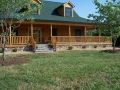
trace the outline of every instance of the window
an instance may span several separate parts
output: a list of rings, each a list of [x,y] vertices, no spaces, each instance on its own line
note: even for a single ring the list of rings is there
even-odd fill
[[[52,31],[52,36],[57,36],[58,32],[56,28],[53,28]]]
[[[66,7],[65,10],[65,16],[72,16],[72,8],[70,8]]]
[[[75,36],[82,36],[82,33],[80,29],[76,29],[75,32]]]

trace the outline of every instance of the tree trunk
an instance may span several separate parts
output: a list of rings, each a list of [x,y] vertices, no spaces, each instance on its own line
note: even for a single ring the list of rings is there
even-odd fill
[[[114,38],[113,41],[113,53],[115,51],[115,47],[117,39],[118,38]]]
[[[4,62],[5,59],[5,47],[2,47],[2,58]]]
[[[5,36],[3,37],[2,50],[2,58],[4,62],[5,59],[5,47],[6,43]]]

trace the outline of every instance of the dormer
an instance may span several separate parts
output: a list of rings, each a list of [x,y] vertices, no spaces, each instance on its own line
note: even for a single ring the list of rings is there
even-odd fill
[[[41,1],[39,0],[30,0],[34,3],[36,3],[41,4]]]
[[[74,17],[73,8],[75,7],[70,1],[65,3],[57,9],[57,11],[61,16],[68,17]]]

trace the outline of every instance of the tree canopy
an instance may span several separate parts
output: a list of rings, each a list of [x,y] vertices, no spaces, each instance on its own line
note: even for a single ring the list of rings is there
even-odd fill
[[[5,46],[10,34],[10,28],[12,24],[13,26],[13,20],[15,20],[19,23],[17,27],[16,25],[14,28],[19,27],[21,23],[25,20],[34,20],[34,18],[29,15],[34,13],[39,9],[40,9],[42,5],[37,3],[37,2],[34,1],[36,0],[0,0],[0,26],[2,30],[2,35],[0,35],[0,36],[5,37],[4,40],[0,41],[1,47],[2,45],[3,59],[5,58],[4,55]]]
[[[117,40],[117,39],[120,35],[120,1],[116,0],[106,0],[104,4],[102,4],[99,2],[97,1],[99,0],[94,0],[94,4],[96,5],[96,10],[97,10],[96,14],[89,14],[88,18],[89,16],[89,18],[92,17],[95,22],[93,23],[97,23],[99,28],[100,28],[100,33],[104,34],[103,33],[105,34],[103,35],[110,35],[110,36],[113,40],[113,51],[115,48],[115,44]]]

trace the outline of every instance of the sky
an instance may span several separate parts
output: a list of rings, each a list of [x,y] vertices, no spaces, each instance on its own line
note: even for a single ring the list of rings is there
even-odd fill
[[[88,18],[88,15],[91,14],[95,14],[96,9],[95,8],[95,4],[94,6],[93,0],[45,0],[48,1],[61,2],[65,3],[66,2],[70,1],[75,7],[74,9],[79,16],[84,18]],[[97,0],[102,3],[106,1],[104,0]]]

